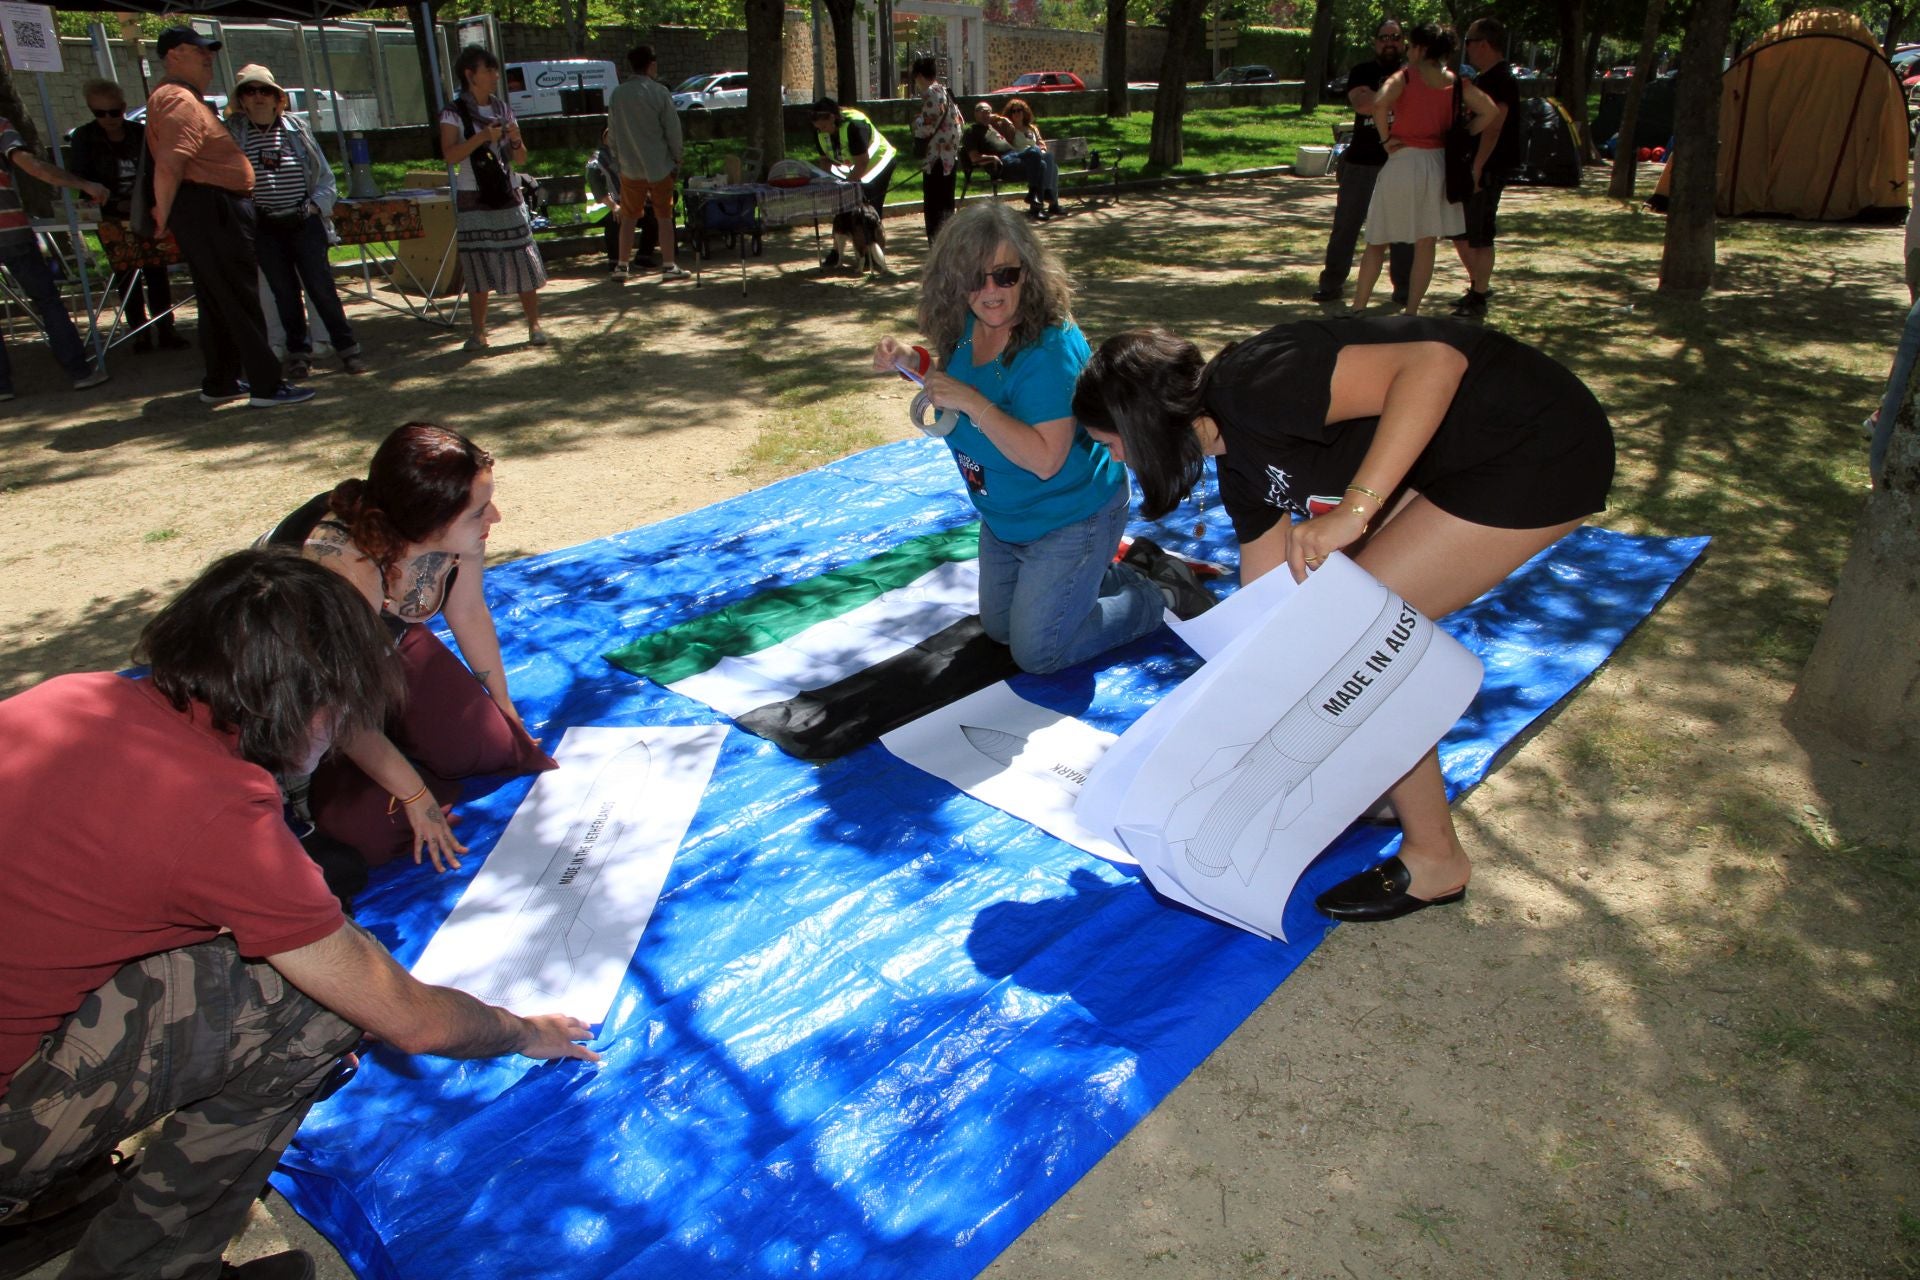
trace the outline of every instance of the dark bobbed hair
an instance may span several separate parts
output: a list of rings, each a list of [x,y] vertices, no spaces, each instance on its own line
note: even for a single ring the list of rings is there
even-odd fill
[[[1120,333],[1104,342],[1080,372],[1072,402],[1073,415],[1084,426],[1119,436],[1127,463],[1139,481],[1142,494],[1141,514],[1151,521],[1167,514],[1192,491],[1204,472],[1204,457],[1193,421],[1204,413],[1205,361],[1196,345],[1158,328]]]
[[[455,59],[453,66],[456,81],[462,93],[468,90],[470,78],[474,72],[482,68],[500,69],[500,60],[492,52],[481,46],[470,45],[462,49]]]
[[[629,67],[636,74],[645,74],[648,67],[656,62],[657,56],[652,46],[641,44],[631,49],[627,56]]]
[[[376,613],[344,577],[286,548],[239,551],[213,563],[143,629],[133,656],[151,665],[153,685],[181,712],[195,701],[208,707],[215,727],[236,732],[241,756],[275,773],[300,766],[310,748],[315,718],[328,715],[338,736],[382,726],[404,701],[406,684],[396,648]]]
[[[1426,22],[1421,22],[1403,30],[1405,44],[1410,48],[1418,47],[1424,49],[1428,60],[1443,64],[1452,57],[1456,47],[1455,35],[1450,27]]]
[[[447,526],[468,507],[476,477],[493,466],[493,457],[460,433],[434,424],[410,421],[393,431],[376,450],[365,479],[349,479],[334,487],[328,507],[348,528],[350,542],[384,571],[391,569],[409,543],[418,543]]]
[[[930,82],[937,80],[937,59],[931,55],[915,58],[910,65],[910,79],[924,79]]]

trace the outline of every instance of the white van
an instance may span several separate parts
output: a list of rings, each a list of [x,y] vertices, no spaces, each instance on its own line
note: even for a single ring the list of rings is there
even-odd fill
[[[570,59],[505,63],[504,84],[512,111],[518,116],[558,115],[563,113],[562,90],[581,89],[598,92],[597,100],[589,101],[585,109],[588,113],[601,112],[619,82],[615,64],[607,60]]]

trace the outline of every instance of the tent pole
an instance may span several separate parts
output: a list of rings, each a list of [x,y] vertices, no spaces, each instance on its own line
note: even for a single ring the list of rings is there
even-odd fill
[[[336,135],[343,164],[349,161],[346,132],[343,119],[344,103],[338,91],[331,61],[326,22],[323,17],[316,24],[320,39],[323,67],[332,101]]]
[[[89,321],[88,339],[95,361],[104,369],[104,352],[100,342],[89,269],[90,250],[80,228],[73,190],[62,187],[61,194],[68,225],[75,264],[80,278],[83,300]],[[61,141],[47,84],[46,73],[36,71],[35,75],[47,127],[49,145],[55,164],[63,169],[68,163]],[[139,287],[137,280],[131,287]]]

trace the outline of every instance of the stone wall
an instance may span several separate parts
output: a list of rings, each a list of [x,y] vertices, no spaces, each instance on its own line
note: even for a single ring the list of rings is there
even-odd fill
[[[1065,71],[1077,74],[1090,89],[1103,87],[1105,82],[1102,68],[1104,36],[1101,32],[1081,32],[1007,26],[989,23],[986,30],[987,79],[989,86],[996,87],[1009,84],[1021,74],[1036,71]]]
[[[63,134],[91,120],[81,86],[99,75],[91,44],[85,37],[63,37],[61,41],[64,71],[45,75],[59,131]],[[13,78],[14,86],[45,149],[47,126],[36,74],[15,72]],[[119,76],[130,105],[138,105],[144,97],[136,68]],[[115,54],[124,60],[124,50],[116,45]]]

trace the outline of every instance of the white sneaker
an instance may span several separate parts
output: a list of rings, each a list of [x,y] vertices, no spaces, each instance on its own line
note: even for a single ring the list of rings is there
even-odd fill
[[[73,383],[73,390],[84,390],[101,385],[110,380],[110,375],[103,367],[95,366],[87,375],[77,379]]]
[[[691,279],[693,274],[676,264],[670,264],[662,268],[661,276],[662,282],[670,282]]]
[[[616,263],[611,267],[610,274],[611,278],[622,279],[627,278],[631,273],[630,266],[626,263]]]

